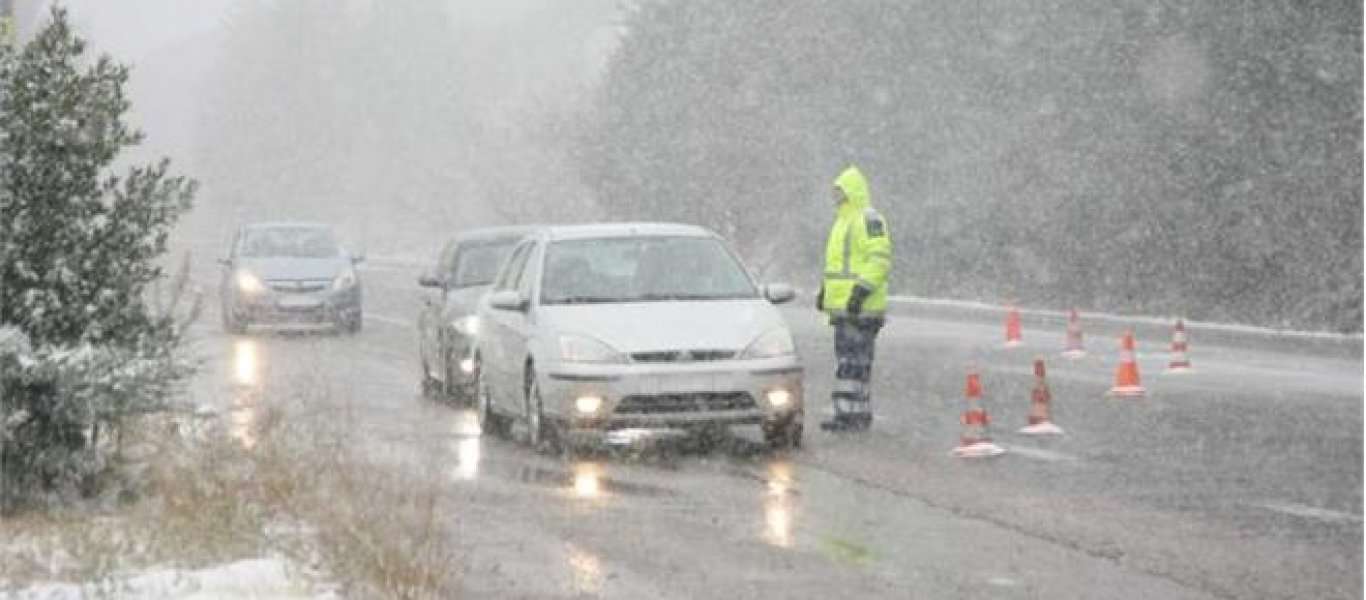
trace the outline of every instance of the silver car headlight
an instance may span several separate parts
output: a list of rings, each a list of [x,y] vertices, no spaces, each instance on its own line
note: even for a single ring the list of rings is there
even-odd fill
[[[770,330],[756,338],[741,354],[741,358],[750,359],[759,359],[795,355],[796,347],[791,335],[787,328],[781,327]]]
[[[473,338],[478,336],[480,329],[480,318],[476,315],[469,315],[464,317],[456,319],[452,322],[452,328],[459,333],[467,337]]]
[[[602,341],[587,336],[568,334],[559,337],[560,357],[563,362],[602,363],[622,363],[626,361],[624,355]]]
[[[346,289],[354,286],[357,282],[357,278],[353,269],[348,268],[336,277],[333,282],[332,288],[337,291]]]
[[[238,270],[235,276],[235,282],[238,290],[246,294],[257,294],[265,290],[265,287],[261,280],[253,274],[245,270]]]

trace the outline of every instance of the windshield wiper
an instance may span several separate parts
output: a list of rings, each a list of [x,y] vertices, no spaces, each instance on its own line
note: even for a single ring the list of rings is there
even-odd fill
[[[602,303],[623,302],[623,299],[614,297],[600,296],[579,295],[577,296],[571,296],[556,298],[546,301],[547,304],[579,304]]]
[[[640,299],[646,301],[668,301],[711,300],[734,299],[745,298],[749,296],[737,294],[699,294],[676,293],[672,294],[647,294],[640,296]]]

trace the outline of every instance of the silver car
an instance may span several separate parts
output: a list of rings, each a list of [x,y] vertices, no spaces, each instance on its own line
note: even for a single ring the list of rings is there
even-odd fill
[[[434,268],[421,276],[418,281],[421,286],[431,290],[425,297],[417,322],[423,392],[430,395],[465,401],[473,400],[474,372],[473,348],[479,329],[479,317],[475,314],[480,299],[487,293],[505,259],[517,242],[534,229],[527,227],[498,227],[471,230],[459,234],[442,248]]]
[[[220,290],[223,324],[228,333],[244,333],[251,324],[316,324],[331,323],[343,331],[356,334],[363,327],[362,286],[354,265],[364,260],[363,255],[349,253],[339,245],[331,227],[322,224],[288,222],[251,224],[241,227],[234,236],[227,256],[218,262],[223,266]]]
[[[790,330],[773,304],[791,301],[794,291],[787,285],[758,286],[720,236],[700,227],[665,224],[606,224],[545,228],[527,237],[514,249],[479,309],[481,330],[476,352],[479,419],[485,431],[506,432],[515,420],[525,425],[527,440],[537,449],[632,441],[639,437],[719,426],[760,425],[771,447],[799,447],[803,431],[803,371]]]

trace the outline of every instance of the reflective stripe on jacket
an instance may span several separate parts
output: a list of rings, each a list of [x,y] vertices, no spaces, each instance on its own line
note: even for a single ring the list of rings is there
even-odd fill
[[[866,179],[857,168],[850,166],[836,179],[835,185],[843,191],[847,199],[839,205],[835,221],[828,236],[825,257],[823,310],[832,315],[844,315],[854,287],[863,286],[872,292],[862,305],[862,314],[873,316],[885,314],[887,299],[887,283],[893,260],[893,249],[889,228],[881,215],[871,206]]]

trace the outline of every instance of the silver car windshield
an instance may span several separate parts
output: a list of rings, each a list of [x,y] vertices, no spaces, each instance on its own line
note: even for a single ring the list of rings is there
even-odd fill
[[[494,281],[504,260],[520,238],[512,238],[493,242],[467,243],[460,247],[451,280],[453,287],[463,287],[489,285]]]
[[[270,227],[246,229],[240,247],[240,255],[244,257],[258,258],[271,257],[309,258],[332,258],[340,255],[340,249],[331,232],[327,229],[315,227]]]
[[[550,244],[546,258],[546,267],[542,282],[541,304],[603,303],[753,298],[758,296],[755,286],[738,261],[721,241],[713,238],[649,236],[558,241]]]

